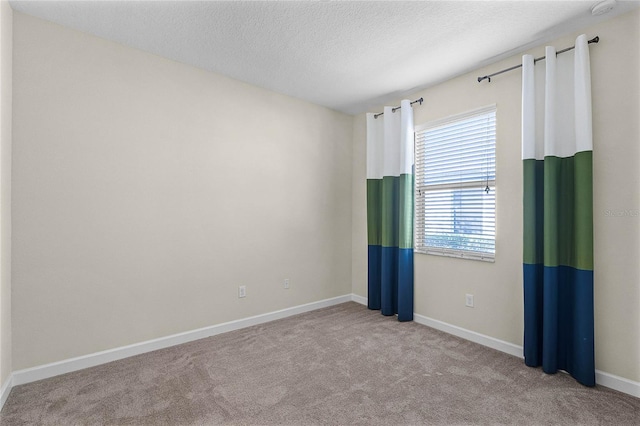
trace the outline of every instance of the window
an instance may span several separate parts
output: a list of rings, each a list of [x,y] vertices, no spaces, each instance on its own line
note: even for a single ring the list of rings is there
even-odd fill
[[[415,252],[491,261],[495,259],[495,141],[496,107],[492,106],[486,108],[425,124],[416,128],[416,166],[415,202],[416,223]]]

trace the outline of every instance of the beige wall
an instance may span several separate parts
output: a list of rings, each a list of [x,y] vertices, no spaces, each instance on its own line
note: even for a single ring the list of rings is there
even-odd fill
[[[578,33],[601,37],[600,44],[591,46],[594,145],[594,185],[596,369],[640,382],[640,216],[616,217],[606,212],[637,211],[640,207],[640,132],[639,128],[640,106],[640,11],[637,10],[550,43],[562,48],[573,44]],[[495,264],[417,254],[415,260],[415,312],[422,315],[516,344],[522,345],[523,316],[522,301],[522,174],[520,150],[521,74],[515,71],[498,76],[490,83],[478,83],[476,78],[521,62],[521,55],[517,56],[414,94],[411,99],[424,97],[425,103],[415,109],[415,123],[419,124],[491,104],[497,104],[497,227]],[[353,209],[352,276],[354,293],[366,297],[366,217],[365,128],[364,114],[354,119],[353,174]],[[475,294],[475,309],[464,307],[465,293]],[[544,46],[531,50],[536,57],[544,55]]]
[[[351,163],[352,117],[36,19],[16,12],[14,16],[13,287],[13,368],[16,370],[350,293],[351,263]],[[238,285],[247,285],[247,298],[238,299]],[[291,279],[291,289],[283,289],[283,279]]]
[[[11,339],[11,202],[11,162],[12,128],[12,10],[7,1],[3,0],[0,3],[0,143],[0,386],[6,382],[12,370],[11,355],[12,350]]]

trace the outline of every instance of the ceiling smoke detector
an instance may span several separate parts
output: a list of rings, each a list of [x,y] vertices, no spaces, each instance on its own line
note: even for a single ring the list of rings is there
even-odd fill
[[[591,8],[591,12],[593,16],[597,16],[605,14],[609,12],[614,8],[616,4],[616,0],[606,0],[596,4]]]

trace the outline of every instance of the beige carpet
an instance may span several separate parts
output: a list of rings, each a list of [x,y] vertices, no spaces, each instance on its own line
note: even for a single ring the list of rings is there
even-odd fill
[[[526,367],[519,359],[414,323],[401,323],[351,302],[340,305],[154,352],[14,388],[0,416],[1,425],[44,424],[152,424],[321,425],[528,424],[577,424],[640,425],[640,400],[602,387],[585,388],[565,374],[547,375],[540,370]]]

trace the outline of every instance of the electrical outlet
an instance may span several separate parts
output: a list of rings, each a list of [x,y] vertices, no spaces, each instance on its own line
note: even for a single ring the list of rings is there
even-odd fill
[[[246,296],[246,286],[243,285],[238,287],[238,297],[241,298],[247,297]]]
[[[465,297],[465,306],[473,308],[474,306],[474,296],[471,294],[466,294]]]
[[[288,278],[284,280],[284,289],[289,289],[290,287],[290,281]]]

